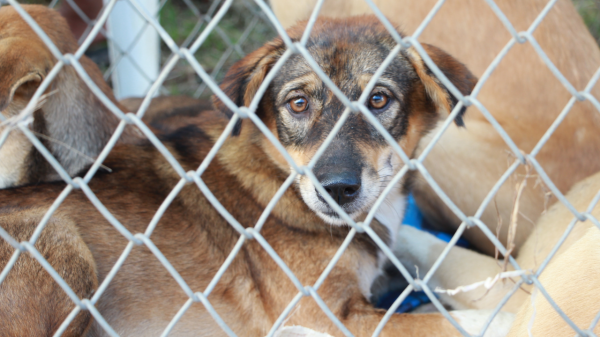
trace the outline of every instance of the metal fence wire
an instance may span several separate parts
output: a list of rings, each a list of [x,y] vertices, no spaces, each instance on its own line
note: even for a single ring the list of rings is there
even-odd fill
[[[157,20],[136,0],[126,0],[158,34],[171,53],[136,113],[121,111],[102,92],[85,72],[79,60],[99,32],[106,34],[103,28],[117,0],[108,0],[96,19],[87,18],[72,0],[67,0],[89,26],[75,54],[62,54],[45,33],[16,0],[4,0],[5,4],[12,5],[43,41],[58,61],[33,96],[26,109],[32,109],[64,65],[72,65],[90,89],[121,121],[112,137],[85,176],[72,178],[28,127],[29,120],[20,120],[15,125],[33,144],[59,174],[67,185],[40,222],[29,241],[18,242],[0,227],[0,236],[15,248],[13,256],[0,274],[0,283],[4,281],[22,253],[29,253],[43,266],[73,301],[73,309],[54,336],[60,336],[80,311],[88,310],[109,336],[118,335],[94,306],[125,261],[135,245],[146,245],[182,288],[189,298],[162,334],[167,336],[189,307],[196,302],[201,302],[227,336],[236,336],[214,309],[207,297],[247,240],[256,240],[281,268],[297,288],[298,293],[276,321],[268,335],[272,337],[303,296],[311,296],[346,336],[352,335],[336,317],[316,292],[357,233],[367,233],[408,281],[409,285],[390,308],[372,335],[377,335],[400,304],[412,291],[423,290],[440,312],[465,336],[470,336],[450,315],[434,294],[428,282],[448,253],[447,248],[432,269],[421,279],[414,278],[372,229],[370,223],[392,186],[411,170],[419,171],[431,187],[462,222],[448,247],[453,247],[466,228],[476,227],[480,228],[503,255],[507,250],[479,218],[505,181],[522,165],[530,164],[551,191],[573,214],[573,220],[562,239],[535,273],[523,271],[511,256],[508,261],[521,273],[514,290],[524,283],[533,285],[579,336],[595,336],[592,330],[600,317],[600,311],[590,327],[579,327],[570,320],[545,290],[538,277],[576,222],[590,221],[600,228],[600,222],[590,214],[599,198],[595,198],[586,212],[580,212],[570,203],[546,174],[536,159],[537,154],[567,115],[576,101],[589,101],[600,112],[600,102],[589,93],[600,77],[600,68],[593,76],[583,91],[577,91],[550,60],[532,34],[558,0],[551,0],[527,30],[518,32],[493,0],[484,0],[512,36],[481,77],[471,95],[463,96],[434,63],[422,47],[418,38],[446,1],[439,0],[412,36],[401,37],[371,0],[365,0],[398,44],[370,81],[371,86],[401,50],[413,47],[432,71],[457,99],[458,103],[431,142],[418,158],[410,159],[364,105],[368,92],[357,101],[352,101],[343,94],[318,66],[305,47],[306,39],[293,43],[266,2],[262,0],[242,0],[248,10],[244,14],[254,16],[240,39],[235,44],[218,25],[235,0],[214,0],[207,12],[203,13],[189,0],[183,0],[197,18],[197,23],[183,44],[178,45]],[[573,96],[551,126],[530,153],[523,153],[478,99],[479,92],[499,63],[515,45],[529,43],[557,79]],[[34,245],[54,212],[74,189],[81,189],[98,210],[129,242],[114,266],[91,298],[80,299],[37,250]],[[355,113],[361,114],[381,132],[406,165],[391,181],[363,222],[355,222],[334,202],[315,177],[311,169],[349,115]],[[260,99],[282,65],[293,54],[301,54],[325,84],[347,108],[309,165],[299,167],[255,113]],[[442,190],[423,165],[424,160],[463,106],[476,106],[506,143],[516,158],[490,192],[474,215],[464,214]],[[263,215],[254,227],[244,228],[217,200],[202,180],[202,175],[238,120],[250,118],[288,161],[293,170],[265,209]],[[336,254],[315,284],[302,284],[261,235],[261,227],[278,200],[299,174],[307,176],[326,200],[352,228]],[[172,166],[181,179],[156,212],[145,233],[131,233],[105,208],[87,185],[108,155],[127,124],[135,124]],[[153,96],[161,91],[165,80],[178,62],[187,61],[202,81],[195,95],[200,95],[208,88],[234,112],[233,117],[207,157],[197,170],[186,172],[176,159],[141,120]],[[206,289],[191,289],[153,243],[150,234],[167,208],[187,183],[195,184],[216,209],[240,235],[239,240],[222,266]],[[258,20],[269,22],[286,44],[287,50],[269,73],[249,106],[236,106],[218,86],[215,78],[229,57],[245,55],[240,46],[246,39]],[[212,32],[216,32],[228,47],[210,74],[194,56]],[[314,8],[304,35],[308,36],[322,5],[320,0]],[[506,295],[491,315],[482,331],[482,335],[513,291]],[[4,144],[11,130],[7,127],[0,136],[0,147]],[[121,58],[128,58],[128,48],[120,48]],[[114,64],[105,71],[106,78],[111,75]],[[161,9],[168,0],[160,0]],[[6,121],[6,116],[0,115],[0,121]],[[50,6],[55,6],[58,1],[54,0]]]

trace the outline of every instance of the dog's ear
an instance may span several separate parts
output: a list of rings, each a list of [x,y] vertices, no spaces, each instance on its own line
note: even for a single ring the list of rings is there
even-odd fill
[[[445,114],[449,114],[458,102],[457,98],[448,90],[429,68],[414,48],[410,48],[407,53],[411,62],[423,84],[428,95],[434,103],[439,111],[445,111]],[[468,70],[466,66],[439,48],[425,44],[421,44],[429,56],[442,72],[457,89],[464,95],[469,95],[477,83],[477,78]],[[464,126],[463,117],[466,107],[463,107],[455,119],[456,126]]]
[[[10,38],[0,39],[0,111],[4,110],[14,101],[21,100],[26,103],[32,96],[43,80],[53,64],[53,58],[46,49],[38,43],[19,38]]]
[[[265,45],[253,52],[234,64],[227,73],[220,87],[227,96],[238,106],[249,106],[257,91],[269,71],[284,51],[284,47],[282,42],[278,39]],[[213,95],[213,103],[216,108],[231,118],[234,113],[215,95]],[[241,120],[239,120],[232,132],[233,137],[239,135],[241,130]]]

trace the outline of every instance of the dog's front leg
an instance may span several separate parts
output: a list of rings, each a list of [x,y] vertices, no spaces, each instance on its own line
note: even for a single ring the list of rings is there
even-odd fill
[[[492,278],[502,272],[502,264],[492,257],[467,249],[455,246],[451,248],[429,283],[432,288],[455,289],[461,286],[466,286]],[[426,232],[407,226],[400,226],[393,249],[395,254],[411,273],[416,274],[417,267],[421,279],[428,272],[447,246],[447,243]],[[514,287],[514,283],[510,281],[499,281],[489,290],[484,287],[480,287],[466,292],[460,292],[453,296],[444,293],[440,294],[441,300],[456,309],[494,309],[501,299]],[[503,308],[504,311],[516,312],[527,297],[527,293],[523,291],[517,291]]]

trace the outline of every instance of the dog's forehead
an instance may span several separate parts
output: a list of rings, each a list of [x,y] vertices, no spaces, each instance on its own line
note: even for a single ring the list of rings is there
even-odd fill
[[[330,75],[334,75],[341,72],[346,72],[350,74],[365,73],[374,73],[379,67],[389,52],[385,47],[374,42],[364,41],[332,41],[333,39],[326,41],[318,41],[314,45],[309,45],[307,49],[313,58],[326,73]],[[300,64],[304,64],[308,62],[300,62]]]
[[[364,87],[373,74],[378,70],[396,44],[387,31],[381,27],[370,23],[335,20],[316,26],[306,44],[306,49],[319,67],[342,91],[346,91],[353,87]],[[281,85],[300,78],[318,80],[317,76],[306,77],[307,74],[317,74],[308,61],[301,54],[295,54],[284,65],[275,83]],[[397,83],[400,87],[414,77],[414,71],[408,60],[403,53],[399,53],[383,72],[382,77]]]
[[[396,45],[386,30],[358,29],[335,24],[331,29],[320,29],[306,42],[306,48],[311,57],[325,74],[346,97],[352,101],[357,100]],[[274,79],[272,87],[274,101],[278,104],[284,104],[300,90],[308,95],[315,112],[310,124],[292,123],[281,120],[279,125],[281,141],[286,145],[292,144],[312,147],[320,143],[337,122],[346,107],[327,85],[303,55],[295,54],[286,61]],[[418,78],[415,70],[404,53],[398,53],[387,66],[374,84],[385,87],[398,102],[394,111],[399,111],[403,105],[403,98],[407,97],[413,85],[413,81]],[[372,146],[386,146],[386,142],[379,132],[358,113],[349,117],[340,130],[336,139],[341,140],[348,149],[356,142],[368,143]],[[397,130],[391,130],[393,137],[400,137],[404,131],[402,122],[392,123],[396,119],[402,119],[401,114],[391,113],[386,116],[386,127],[398,126]]]
[[[358,41],[350,43],[339,43],[331,41],[325,41],[325,43],[307,46],[310,55],[324,73],[334,84],[345,92],[351,88],[364,87],[379,68],[390,53],[390,49],[377,43]],[[317,77],[317,73],[306,59],[298,54],[291,57],[284,65],[274,81],[275,87],[281,88],[288,86],[294,81],[305,82],[323,81]],[[404,55],[398,54],[383,72],[379,79],[389,82],[394,82],[398,88],[402,88],[416,76],[412,67]]]

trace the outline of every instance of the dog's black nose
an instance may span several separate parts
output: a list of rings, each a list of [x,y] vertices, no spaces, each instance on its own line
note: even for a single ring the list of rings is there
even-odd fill
[[[343,173],[341,174],[332,174],[328,175],[322,179],[320,179],[321,184],[332,198],[341,206],[354,200],[359,195],[361,184],[360,176],[352,173]]]

